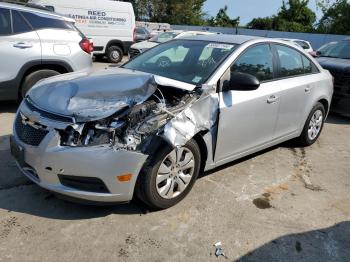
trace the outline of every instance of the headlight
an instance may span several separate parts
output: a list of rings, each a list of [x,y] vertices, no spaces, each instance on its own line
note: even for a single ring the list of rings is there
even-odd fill
[[[66,146],[92,146],[112,143],[115,139],[116,134],[120,133],[125,124],[125,122],[112,119],[113,120],[104,120],[92,122],[85,123],[81,129],[80,133],[78,128],[78,130],[70,126],[63,131],[60,131],[61,141],[61,145]]]

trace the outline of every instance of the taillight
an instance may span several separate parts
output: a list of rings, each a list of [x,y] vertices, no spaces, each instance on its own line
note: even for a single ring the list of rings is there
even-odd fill
[[[93,45],[93,41],[92,43],[89,39],[85,38],[79,43],[79,44],[82,50],[89,54],[91,54],[92,53],[94,48]]]

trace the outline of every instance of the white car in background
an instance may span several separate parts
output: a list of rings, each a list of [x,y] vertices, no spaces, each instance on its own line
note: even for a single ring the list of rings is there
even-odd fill
[[[308,53],[311,54],[311,53],[315,51],[314,50],[312,47],[311,43],[307,41],[298,39],[292,39],[284,38],[282,39],[283,38],[279,39],[284,41],[291,42],[292,42],[296,44],[296,45],[300,47]]]
[[[189,31],[175,30],[173,31],[167,31],[159,34],[146,41],[145,41],[132,45],[129,51],[129,58],[131,59],[140,54],[151,48],[152,48],[162,43],[164,43],[173,39],[198,35],[210,35],[215,33],[203,31]]]
[[[61,74],[77,71],[90,71],[92,68],[92,56],[93,46],[92,42],[83,35],[75,26],[73,19],[47,11],[15,4],[3,3],[0,2],[0,91],[0,101],[5,100],[15,100],[25,98],[27,92],[40,80]]]

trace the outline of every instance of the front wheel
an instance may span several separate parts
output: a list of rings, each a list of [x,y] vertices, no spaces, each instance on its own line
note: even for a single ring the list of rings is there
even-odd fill
[[[159,209],[166,209],[180,202],[191,190],[197,178],[200,169],[201,157],[199,148],[197,144],[194,140],[190,140],[186,145],[172,150],[170,153],[169,150],[164,150],[149,159],[141,172],[136,188],[136,195],[140,200],[152,208]]]
[[[316,141],[320,135],[323,128],[324,123],[326,115],[324,106],[320,103],[318,102],[313,108],[305,124],[302,132],[300,136],[297,140],[298,144],[302,146],[309,146],[316,142]]]

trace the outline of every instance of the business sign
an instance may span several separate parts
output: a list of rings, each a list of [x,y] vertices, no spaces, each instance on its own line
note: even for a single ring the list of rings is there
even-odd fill
[[[107,28],[116,26],[125,26],[128,22],[130,16],[126,13],[122,13],[102,11],[92,10],[83,11],[77,10],[72,10],[73,12],[65,15],[71,18],[75,19],[78,26],[82,26],[94,28]]]

